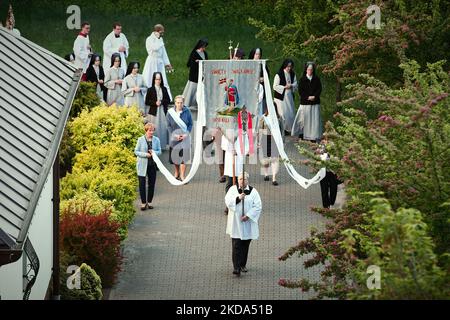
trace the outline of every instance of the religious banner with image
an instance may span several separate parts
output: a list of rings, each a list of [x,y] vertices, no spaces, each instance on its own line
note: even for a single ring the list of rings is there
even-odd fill
[[[253,115],[257,114],[258,102],[259,76],[261,62],[252,60],[209,60],[204,64],[203,73],[203,77],[205,92],[204,100],[206,111],[206,124],[208,128],[221,128],[223,132],[229,140],[235,139],[238,127],[237,122],[238,113],[245,106],[247,111]]]
[[[195,175],[201,162],[203,153],[202,140],[202,128],[205,126],[209,128],[221,128],[223,132],[230,141],[234,141],[243,134],[242,130],[255,130],[252,124],[257,122],[255,116],[258,112],[258,99],[262,89],[259,83],[260,70],[262,66],[268,112],[268,116],[264,118],[272,134],[281,159],[289,175],[302,187],[306,189],[312,185],[318,183],[325,177],[326,169],[322,168],[311,178],[305,178],[296,171],[284,149],[284,145],[273,101],[270,83],[265,66],[265,60],[201,60],[199,64],[199,75],[197,91],[198,110],[197,119],[193,133],[194,148],[192,164],[187,177],[182,181],[177,180],[161,161],[157,155],[153,153],[153,158],[161,172],[172,185],[182,185],[188,183]],[[244,106],[246,111],[253,117],[251,122],[248,118],[244,121],[241,112]],[[252,153],[253,135],[247,132],[250,140],[249,145],[250,153]],[[239,145],[243,145],[241,137]]]

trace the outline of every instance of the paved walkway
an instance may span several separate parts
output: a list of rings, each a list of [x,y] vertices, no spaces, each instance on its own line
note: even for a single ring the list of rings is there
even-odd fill
[[[117,283],[110,293],[110,299],[267,299],[271,300],[286,299],[306,299],[310,296],[297,289],[286,289],[277,285],[278,278],[295,278],[304,277],[316,281],[320,273],[318,268],[304,269],[303,264],[304,259],[296,256],[285,262],[278,261],[277,257],[284,253],[290,246],[309,235],[311,228],[323,228],[325,221],[324,217],[310,211],[310,206],[321,205],[319,183],[305,190],[289,177],[282,163],[278,179],[280,185],[275,187],[269,182],[264,182],[257,165],[249,166],[250,182],[260,193],[263,203],[263,211],[260,221],[260,239],[251,243],[249,252],[248,273],[236,279],[232,274],[231,251],[231,239],[225,234],[226,218],[223,212],[224,208],[224,184],[218,183],[218,167],[203,164],[194,178],[188,185],[177,187],[171,186],[162,175],[158,173],[154,203],[155,209],[143,212],[137,211],[135,218],[129,228],[129,235],[124,244],[124,264]],[[287,143],[287,152],[293,159],[300,159],[292,140]],[[307,168],[296,165],[302,175],[312,177]],[[168,155],[166,151],[162,157],[167,161]]]

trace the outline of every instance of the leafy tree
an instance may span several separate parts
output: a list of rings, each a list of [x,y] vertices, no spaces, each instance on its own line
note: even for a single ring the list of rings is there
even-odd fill
[[[356,246],[368,257],[363,260],[359,260],[355,268],[352,272],[352,280],[353,291],[347,296],[354,299],[448,299],[450,295],[450,289],[447,285],[450,281],[450,275],[437,265],[437,257],[434,251],[434,244],[428,233],[428,226],[423,220],[422,214],[418,210],[400,208],[395,213],[386,199],[380,198],[375,198],[371,200],[372,208],[365,217],[366,228],[363,233],[350,229],[343,232],[347,237],[344,243],[348,254],[352,255]],[[368,266],[377,266],[380,271],[380,289],[369,289],[367,285],[368,276],[367,272]]]

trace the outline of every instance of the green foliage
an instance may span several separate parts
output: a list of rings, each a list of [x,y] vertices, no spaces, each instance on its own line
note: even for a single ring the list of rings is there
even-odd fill
[[[285,19],[281,19],[274,25],[269,25],[263,20],[252,19],[250,23],[260,29],[258,37],[278,43],[285,55],[305,55],[322,65],[324,73],[332,74],[339,78],[354,80],[361,73],[368,73],[386,82],[395,83],[401,80],[398,65],[407,58],[418,60],[420,64],[449,57],[449,45],[447,40],[450,35],[449,22],[450,7],[446,1],[423,2],[390,0],[376,3],[381,9],[381,29],[369,30],[366,25],[368,17],[366,10],[372,3],[366,0],[334,1],[294,0],[296,1],[278,0],[274,11],[279,11]],[[433,50],[429,50],[432,45]]]
[[[102,291],[101,279],[100,278],[95,271],[95,270],[85,263],[81,264],[80,268],[81,282],[81,289],[74,289],[70,290],[67,286],[67,280],[70,274],[66,273],[68,266],[73,264],[74,258],[63,252],[61,252],[60,266],[61,270],[60,284],[61,300],[101,300],[103,296]]]
[[[76,95],[73,102],[70,114],[71,119],[75,118],[84,110],[90,111],[93,108],[101,104],[101,102],[96,92],[96,86],[94,83],[86,82],[80,82]]]
[[[109,142],[103,145],[95,146],[89,146],[75,156],[74,170],[79,170],[88,171],[92,169],[97,169],[101,171],[106,171],[113,170],[122,173],[131,179],[135,179],[136,173],[136,158],[133,152],[114,143]]]
[[[111,217],[113,220],[117,220],[117,216],[114,210],[114,201],[101,199],[98,194],[92,191],[88,191],[76,194],[70,199],[61,201],[60,206],[60,215],[63,216],[67,214],[71,214],[75,212],[82,212],[93,215],[97,215],[107,210],[111,210]]]
[[[60,194],[62,200],[68,200],[81,195],[87,191],[91,191],[96,193],[100,199],[112,201],[114,205],[115,221],[118,221],[121,225],[119,232],[122,239],[126,238],[127,226],[134,216],[135,210],[134,205],[134,201],[136,197],[137,179],[130,179],[124,174],[111,169],[103,171],[99,169],[94,169],[86,171],[81,170],[75,170],[61,180],[61,189]]]
[[[438,266],[432,239],[428,236],[428,226],[423,220],[422,214],[418,210],[400,208],[395,213],[386,199],[376,198],[371,201],[373,207],[366,218],[366,225],[365,234],[356,231],[351,235],[352,241],[357,242],[363,253],[367,255],[366,259],[358,261],[357,266],[353,272],[355,290],[349,294],[349,298],[358,299],[395,299],[400,300],[409,299],[448,299],[450,295],[450,277],[443,269]],[[377,290],[368,290],[366,283],[368,277],[367,268],[372,265],[379,267],[381,272],[381,288]]]
[[[116,15],[126,13],[132,15],[142,14],[148,16],[171,15],[169,16],[182,18],[189,17],[194,17],[206,19],[224,19],[235,22],[240,20],[242,16],[250,14],[260,18],[265,17],[270,17],[270,11],[276,1],[270,0],[259,1],[256,6],[254,1],[247,0],[237,1],[229,1],[225,6],[223,2],[216,0],[163,0],[156,2],[148,2],[142,3],[130,0],[123,0],[119,2],[113,2],[106,0],[99,0],[94,2],[87,0],[78,0],[77,3],[80,7],[92,10],[105,12],[112,15]],[[68,0],[59,1],[53,0],[43,0],[40,5],[51,6],[61,6],[66,7],[74,3]]]
[[[89,146],[100,146],[110,142],[115,144],[120,147],[133,151],[137,138],[143,134],[143,123],[141,115],[136,107],[131,107],[133,108],[101,105],[103,106],[94,107],[90,112],[86,111],[82,111],[80,115],[69,124],[69,128],[71,135],[71,142],[76,152],[80,152]]]
[[[348,278],[367,258],[369,244],[354,240],[357,233],[367,236],[367,240],[373,242],[374,249],[379,245],[370,232],[383,232],[379,226],[373,227],[378,221],[364,219],[371,210],[370,199],[382,193],[399,215],[410,217],[412,212],[420,211],[427,226],[433,245],[415,243],[416,247],[422,245],[428,251],[435,252],[437,265],[444,266],[450,245],[450,214],[448,207],[450,196],[450,116],[449,100],[450,76],[443,69],[444,61],[428,65],[424,73],[415,61],[408,61],[400,66],[404,71],[404,84],[395,90],[377,79],[367,75],[362,76],[362,82],[349,87],[355,96],[342,102],[344,113],[335,114],[334,123],[329,122],[326,127],[327,149],[332,156],[331,160],[324,164],[305,143],[300,151],[313,160],[308,163],[317,169],[324,166],[333,171],[345,182],[348,199],[346,206],[341,210],[314,209],[333,220],[323,232],[313,232],[310,237],[287,251],[280,259],[284,260],[298,252],[302,255],[314,253],[305,263],[305,267],[325,264],[320,283],[312,283],[304,279],[292,282],[283,280],[281,284],[290,287],[300,287],[304,290],[316,289],[317,298],[331,297],[345,299],[356,289],[348,284]],[[396,298],[400,293],[406,297],[411,287],[408,283],[398,291],[386,292],[384,298]],[[442,280],[439,272],[430,272],[424,279],[433,276],[436,285]],[[370,111],[378,116],[371,120],[362,109]],[[414,235],[416,241],[425,241],[422,235]],[[396,274],[387,285],[396,284]],[[414,208],[410,212],[399,208]],[[428,291],[430,299],[435,294]],[[354,230],[349,234],[343,230]]]
[[[86,82],[80,82],[77,92],[73,102],[68,121],[69,122],[80,114],[82,110],[90,110],[94,107],[100,105],[100,99],[98,98],[94,84]],[[60,161],[61,175],[64,176],[66,172],[71,170],[73,163],[73,159],[76,153],[73,146],[71,142],[70,134],[67,127],[64,131],[63,136],[60,147]]]

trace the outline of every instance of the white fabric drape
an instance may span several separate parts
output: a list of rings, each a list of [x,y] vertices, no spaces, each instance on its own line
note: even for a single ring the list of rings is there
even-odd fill
[[[199,76],[197,96],[198,108],[197,121],[194,127],[194,138],[193,140],[195,144],[194,154],[190,170],[184,181],[177,180],[172,174],[164,165],[159,158],[154,152],[153,158],[158,167],[160,171],[171,184],[176,186],[183,185],[190,181],[193,178],[197,171],[201,162],[202,153],[202,144],[203,132],[202,127],[206,125],[206,116],[205,112],[206,110],[204,96],[204,85],[202,80],[203,72],[203,61],[199,61]]]

